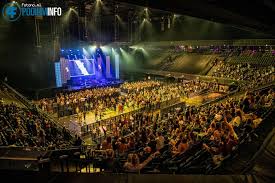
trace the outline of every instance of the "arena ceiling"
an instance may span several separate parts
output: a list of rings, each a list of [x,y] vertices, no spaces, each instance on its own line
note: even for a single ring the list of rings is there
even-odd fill
[[[222,23],[229,24],[236,27],[249,30],[260,32],[268,34],[273,35],[275,34],[275,1],[271,0],[169,0],[171,1],[163,0],[115,0],[118,2],[133,4],[172,12],[179,14],[192,16],[209,20]]]
[[[169,0],[101,0],[109,10],[110,14],[114,13],[114,7],[119,6],[119,11],[122,16],[129,16],[129,13],[134,12],[138,8],[143,7],[147,7],[153,9],[182,15],[186,15],[199,18],[234,26],[238,28],[250,31],[255,31],[260,33],[264,33],[273,36],[275,35],[275,0]],[[97,0],[68,0],[70,1],[63,0],[57,1],[53,0],[49,0],[49,2],[54,1],[59,3],[63,2],[67,3],[71,5],[73,4],[77,6],[81,3],[83,3],[87,6],[95,4]]]
[[[134,13],[137,8],[146,7],[154,9],[161,10],[168,12],[200,18],[212,21],[226,24],[234,26],[238,28],[243,29],[250,31],[256,31],[260,33],[265,33],[274,36],[275,34],[275,0],[169,0],[101,0],[107,7],[107,14],[114,14],[114,7],[119,6],[119,11],[122,16],[129,16],[129,13]],[[87,7],[94,4],[100,0],[46,0],[48,1],[43,1],[43,3],[62,5],[71,6],[71,5],[78,6],[83,3]],[[28,0],[16,0],[22,2],[28,2]],[[38,0],[37,0],[33,1],[42,2]]]

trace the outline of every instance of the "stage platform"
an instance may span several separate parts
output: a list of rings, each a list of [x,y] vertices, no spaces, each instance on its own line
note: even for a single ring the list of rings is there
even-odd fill
[[[92,80],[88,82],[77,83],[73,84],[68,84],[66,87],[68,91],[82,90],[87,89],[97,88],[106,87],[116,87],[120,86],[123,82],[122,80]]]

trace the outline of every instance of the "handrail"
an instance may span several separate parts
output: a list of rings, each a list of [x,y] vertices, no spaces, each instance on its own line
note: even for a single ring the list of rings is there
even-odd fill
[[[174,106],[181,105],[179,104],[184,104],[184,102],[181,102],[179,99],[179,102],[171,104],[172,105],[164,106],[166,107],[159,109],[162,111],[168,108],[170,108]],[[94,139],[92,139],[96,141],[97,140],[101,140],[104,135],[100,135],[102,136],[97,137]],[[128,134],[123,136],[123,137],[127,137],[130,136],[130,135],[135,133],[136,132],[132,132]],[[153,127],[152,126],[152,125],[150,125],[145,128]],[[112,117],[115,118],[120,116],[115,116],[117,117]],[[107,133],[106,135],[108,135]]]
[[[132,72],[139,72],[147,74],[157,75],[167,77],[182,78],[197,79],[207,81],[211,80],[215,81],[214,80],[220,84],[230,84],[234,82],[235,83],[240,83],[244,81],[238,81],[233,79],[217,77],[209,76],[205,76],[194,74],[189,74],[178,72],[162,71],[158,70],[142,69],[133,69]]]

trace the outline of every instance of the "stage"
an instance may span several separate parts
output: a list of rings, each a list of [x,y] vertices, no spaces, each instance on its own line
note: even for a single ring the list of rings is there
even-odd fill
[[[120,60],[119,55],[110,49],[103,49],[99,46],[85,46],[85,47],[74,49],[62,49],[60,55],[60,59],[55,64],[55,70],[56,88],[65,87],[71,90],[76,90],[88,88],[104,87],[109,86],[116,86],[121,84],[120,78],[119,67]]]
[[[101,80],[91,79],[84,82],[80,82],[75,84],[67,84],[67,89],[68,91],[72,91],[88,89],[96,88],[107,87],[118,87],[124,82],[121,80],[114,80],[116,79],[110,80],[112,79],[108,80],[103,79]]]

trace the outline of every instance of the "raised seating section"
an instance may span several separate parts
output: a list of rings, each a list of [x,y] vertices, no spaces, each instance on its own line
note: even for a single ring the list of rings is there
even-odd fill
[[[234,57],[230,57],[227,59],[227,63],[234,64],[249,64],[259,66],[264,66],[275,65],[275,56],[265,56],[259,57],[243,56],[232,56]]]
[[[168,49],[167,51],[167,49],[163,51],[154,51],[150,52],[150,60],[151,61],[147,62],[146,68],[154,68],[159,66],[163,64],[172,53],[172,51]]]
[[[191,74],[197,74],[201,72],[209,63],[215,61],[216,57],[216,55],[207,55],[189,54],[185,54],[181,56],[180,56],[174,60],[173,64],[169,65],[171,66],[166,69],[170,71],[181,72]]]
[[[72,138],[69,132],[64,128],[63,129],[55,123],[50,120],[46,117],[41,114],[36,108],[30,105],[26,104],[18,99],[16,95],[11,89],[7,87],[8,85],[1,84],[1,95],[3,98],[0,104],[0,146],[11,146],[34,147],[49,147],[56,148],[65,147],[72,144]]]
[[[232,58],[236,58],[234,57],[230,57],[225,61],[220,61],[216,63],[208,73],[209,77],[210,76],[225,78],[229,78],[240,82],[241,88],[243,90],[253,89],[255,87],[266,84],[271,83],[275,81],[274,70],[274,61],[269,60],[265,62],[260,60],[259,58],[264,58],[259,56],[256,62],[255,60],[253,65],[253,59],[250,58],[248,62],[243,62],[240,60],[232,61]]]
[[[14,104],[3,104],[5,105],[0,104],[0,113],[1,129],[2,129],[1,133],[1,137],[2,145],[9,146],[9,145],[20,146],[35,147],[33,146],[40,147],[65,147],[71,144],[71,137],[69,133],[65,130],[61,129],[53,123],[49,121],[38,113],[37,111],[26,108],[19,107]]]

